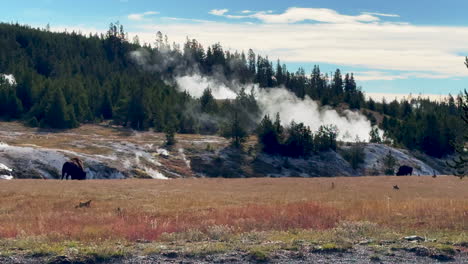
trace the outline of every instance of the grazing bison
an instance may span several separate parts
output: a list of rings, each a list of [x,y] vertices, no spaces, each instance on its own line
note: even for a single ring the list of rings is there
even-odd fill
[[[404,176],[409,175],[411,176],[413,172],[413,168],[409,166],[403,165],[404,166],[400,166],[397,173],[395,174],[398,176]]]
[[[70,176],[72,181],[73,180],[85,180],[86,178],[86,172],[84,171],[84,167],[82,162],[79,158],[74,158],[69,161],[65,162],[62,168],[62,175],[61,179],[68,179],[68,176]]]

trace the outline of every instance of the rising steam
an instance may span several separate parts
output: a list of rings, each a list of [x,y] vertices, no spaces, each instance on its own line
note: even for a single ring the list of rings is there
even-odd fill
[[[202,94],[205,88],[210,87],[213,95],[216,99],[232,99],[236,97],[236,92],[243,88],[249,91],[253,89],[256,99],[262,112],[261,116],[268,115],[273,118],[279,112],[283,126],[288,126],[292,121],[301,122],[310,127],[312,131],[316,131],[322,125],[334,125],[338,128],[339,134],[338,139],[347,142],[353,142],[357,140],[370,141],[369,134],[372,128],[370,121],[363,115],[358,112],[347,110],[341,115],[336,111],[327,106],[322,107],[316,102],[307,96],[303,99],[299,98],[294,94],[283,87],[264,89],[259,88],[256,84],[243,85],[233,84],[229,87],[209,77],[197,75],[176,77],[177,87],[179,91],[186,91],[194,97],[199,98]]]
[[[167,81],[176,86],[179,91],[185,91],[195,98],[201,97],[205,88],[210,88],[212,92],[213,97],[217,99],[232,99],[236,98],[238,92],[243,88],[247,91],[253,91],[262,112],[261,116],[268,115],[272,117],[279,113],[283,125],[288,126],[292,121],[301,122],[310,127],[312,131],[316,131],[321,125],[335,125],[339,132],[338,139],[347,142],[354,142],[358,140],[365,141],[370,141],[370,133],[372,126],[369,120],[364,116],[358,112],[346,110],[341,115],[336,111],[327,106],[321,106],[310,98],[306,96],[304,99],[299,98],[294,94],[283,87],[279,87],[266,89],[259,88],[258,84],[251,84],[243,85],[235,81],[227,82],[225,76],[217,72],[211,76],[206,76],[200,75],[196,66],[185,69],[179,65],[183,64],[173,57],[167,52],[162,53],[163,56],[154,64],[150,63],[149,52],[143,49],[134,51],[130,55],[143,69],[163,73],[169,67],[175,68],[175,73],[171,80]],[[381,136],[384,133],[380,131]]]

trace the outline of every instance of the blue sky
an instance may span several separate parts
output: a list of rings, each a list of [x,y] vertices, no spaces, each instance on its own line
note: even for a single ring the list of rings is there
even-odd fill
[[[79,30],[85,33],[105,31],[109,23],[119,20],[131,35],[139,35],[141,41],[152,43],[156,31],[160,30],[167,35],[171,41],[183,42],[186,36],[196,38],[205,46],[219,41],[227,49],[245,50],[251,47],[260,54],[267,55],[273,60],[280,58],[292,71],[303,65],[307,72],[317,63],[325,73],[338,67],[345,72],[354,72],[359,83],[367,93],[399,94],[418,93],[441,95],[454,94],[468,87],[468,71],[463,64],[463,57],[468,54],[468,18],[465,13],[468,8],[468,0],[388,1],[363,0],[351,1],[334,0],[320,1],[291,0],[287,1],[259,0],[216,1],[210,0],[189,1],[185,0],[159,1],[141,0],[56,0],[14,1],[0,0],[3,4],[0,10],[0,20],[4,22],[16,22],[44,27],[49,22],[53,30]]]

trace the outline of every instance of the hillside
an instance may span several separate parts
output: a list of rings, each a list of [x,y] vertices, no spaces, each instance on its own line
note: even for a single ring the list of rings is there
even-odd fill
[[[338,69],[331,75],[321,72],[317,65],[310,74],[301,69],[291,72],[278,60],[276,65],[265,56],[249,51],[227,51],[218,43],[205,48],[193,38],[182,45],[170,45],[161,33],[156,34],[154,46],[142,45],[137,41],[128,41],[123,26],[112,22],[106,34],[84,36],[74,32],[53,33],[46,29],[35,29],[27,26],[1,23],[0,30],[0,75],[5,77],[0,79],[0,118],[7,120],[19,120],[31,127],[52,128],[76,128],[82,124],[97,123],[107,120],[118,126],[129,127],[139,131],[153,130],[160,132],[172,131],[182,134],[194,134],[215,135],[223,134],[230,121],[237,115],[240,127],[250,135],[254,135],[259,123],[264,115],[280,114],[284,127],[288,128],[293,120],[311,127],[314,134],[319,129],[318,125],[336,125],[340,131],[340,138],[350,134],[347,141],[355,141],[357,136],[362,140],[369,140],[369,132],[375,124],[380,128],[379,133],[396,145],[438,158],[453,154],[452,142],[462,141],[467,128],[459,120],[463,100],[461,96],[455,98],[451,96],[446,102],[432,102],[423,98],[418,98],[408,101],[376,102],[372,100],[364,101],[364,94],[356,84],[352,73],[343,73]],[[305,114],[297,117],[297,111]]]
[[[261,153],[256,146],[256,140],[253,136],[245,143],[243,152],[231,147],[229,141],[222,137],[184,134],[176,135],[177,145],[170,147],[165,146],[165,134],[150,132],[140,132],[108,125],[84,125],[79,128],[63,131],[58,131],[30,128],[14,122],[0,122],[0,163],[13,170],[11,172],[0,168],[0,174],[13,176],[15,178],[35,178],[56,179],[60,178],[61,168],[64,162],[73,157],[79,157],[84,161],[89,179],[153,178],[157,179],[203,177],[306,177],[341,176],[384,175],[385,170],[384,159],[390,151],[396,160],[394,171],[401,165],[409,165],[415,168],[414,175],[429,175],[445,173],[443,162],[420,153],[417,159],[414,154],[406,150],[392,148],[382,144],[363,144],[364,160],[355,170],[341,155],[341,150],[337,152],[330,150],[308,158],[289,158]],[[351,148],[342,145],[341,149]],[[437,166],[437,162],[443,166]]]

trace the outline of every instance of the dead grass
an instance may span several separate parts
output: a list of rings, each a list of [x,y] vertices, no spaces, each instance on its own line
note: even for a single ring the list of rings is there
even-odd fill
[[[87,154],[92,154],[105,155],[109,154],[113,151],[106,147],[106,143],[121,142],[131,143],[139,145],[152,144],[163,146],[165,141],[165,135],[162,133],[157,133],[149,131],[143,132],[136,132],[130,129],[114,126],[90,124],[86,124],[74,129],[62,130],[43,129],[27,127],[17,122],[0,122],[0,140],[10,145],[21,146],[33,145],[48,148],[72,151]],[[225,147],[229,144],[227,140],[222,137],[192,134],[176,134],[177,145],[176,148],[183,148],[188,150],[197,149],[209,143],[214,149]]]
[[[468,205],[467,182],[454,177],[447,176],[434,179],[427,177],[370,177],[348,178],[278,179],[190,179],[165,181],[151,180],[128,180],[76,182],[33,180],[17,180],[0,182],[0,238],[12,238],[42,236],[52,241],[74,240],[79,241],[96,241],[112,239],[121,239],[135,241],[139,239],[158,240],[162,234],[180,233],[196,230],[215,240],[230,234],[238,234],[253,231],[284,231],[296,229],[329,230],[346,221],[351,222],[368,222],[373,224],[351,228],[357,232],[377,232],[380,227],[402,232],[434,233],[439,232],[467,234],[468,226]],[[92,200],[91,208],[74,209],[78,202]],[[401,187],[399,191],[392,190],[395,183]],[[336,188],[330,188],[332,181]]]

